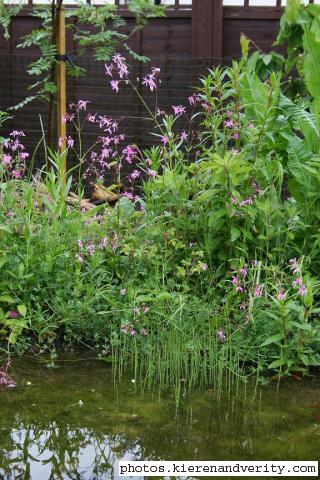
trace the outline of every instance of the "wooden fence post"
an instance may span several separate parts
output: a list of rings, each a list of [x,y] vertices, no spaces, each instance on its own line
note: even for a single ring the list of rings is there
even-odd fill
[[[66,63],[65,59],[66,51],[66,40],[65,17],[65,11],[63,5],[59,10],[59,19],[57,39],[57,48],[60,60],[58,67],[57,83],[58,91],[57,99],[58,103],[58,134],[60,141],[59,149],[60,151],[60,155],[63,155],[62,162],[62,174],[64,182],[66,182],[66,123],[64,120],[66,112]]]
[[[196,58],[212,58],[221,60],[223,56],[223,0],[193,0],[192,17],[192,56]]]

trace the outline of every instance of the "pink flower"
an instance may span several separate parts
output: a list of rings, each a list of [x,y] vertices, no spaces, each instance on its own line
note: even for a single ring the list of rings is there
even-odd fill
[[[148,334],[147,330],[145,328],[141,328],[140,330],[140,334],[143,336],[147,336]]]
[[[17,179],[21,179],[22,177],[22,171],[20,170],[13,170],[12,173],[13,177]]]
[[[282,301],[285,300],[286,296],[286,293],[284,289],[282,288],[281,288],[277,296],[278,300]]]
[[[58,143],[59,148],[61,148],[63,144],[63,139],[64,138],[60,137],[59,136]]]
[[[125,160],[130,164],[131,164],[133,160],[136,155],[136,149],[132,146],[128,145],[123,151],[124,154],[126,155]]]
[[[239,282],[239,278],[237,276],[233,276],[232,279],[232,284],[236,286],[237,286]]]
[[[292,284],[294,287],[303,286],[303,281],[302,277],[298,277],[298,278],[294,280]]]
[[[166,146],[169,142],[169,138],[166,136],[161,136],[160,138],[164,146]]]
[[[89,122],[92,123],[94,123],[96,120],[96,114],[91,114],[89,113],[87,117]]]
[[[152,93],[157,87],[155,76],[151,74],[149,74],[143,77],[143,79],[142,84],[149,88]]]
[[[133,198],[133,194],[131,192],[125,191],[122,196],[128,198],[130,200],[134,199]]]
[[[239,135],[236,131],[233,135],[233,138],[237,140],[238,138],[239,140]]]
[[[263,285],[259,285],[259,284],[255,287],[254,296],[255,297],[261,297],[262,295]]]
[[[15,310],[11,310],[9,313],[9,317],[13,319],[18,318],[19,316],[19,312]]]
[[[0,386],[4,387],[5,388],[9,388],[11,389],[16,387],[17,385],[15,381],[9,376],[6,370],[7,370],[7,365],[5,366],[0,368]]]
[[[19,131],[16,130],[12,131],[9,135],[14,137],[18,137],[22,136],[24,137],[25,135],[23,131]]]
[[[82,240],[78,239],[80,240],[77,240],[77,245],[78,243],[79,248],[83,248],[83,244]]]
[[[95,246],[93,244],[89,244],[87,248],[88,251],[90,256],[93,256],[95,252]]]
[[[78,111],[82,110],[86,110],[88,102],[89,103],[90,103],[89,101],[81,100],[79,100],[75,106],[76,110]]]
[[[78,262],[82,264],[84,261],[84,259],[82,255],[76,254],[75,257]]]
[[[107,246],[108,239],[106,238],[108,237],[103,237],[100,241],[99,245],[99,249],[102,250]]]
[[[109,65],[105,64],[105,71],[106,75],[110,76],[111,77],[112,77],[112,73],[114,68],[114,65],[112,64]]]
[[[130,175],[130,178],[133,180],[135,180],[140,177],[140,172],[138,170],[134,170]]]
[[[289,260],[290,265],[290,269],[292,270],[294,275],[299,274],[300,274],[300,267],[296,259],[296,258]]]
[[[117,94],[119,91],[119,81],[115,80],[113,80],[110,82],[112,90],[116,92]]]
[[[3,163],[7,165],[10,165],[12,162],[12,157],[10,155],[6,154],[3,157]]]
[[[74,145],[74,141],[69,135],[67,138],[67,146],[68,148],[72,148]]]
[[[308,292],[305,286],[303,285],[299,288],[298,293],[302,296],[306,296]]]
[[[157,176],[157,172],[155,170],[149,169],[147,171],[148,175],[152,177],[153,178],[155,178]]]
[[[228,128],[232,128],[234,126],[234,122],[230,119],[226,121],[225,122],[225,126]]]
[[[239,286],[236,287],[236,292],[241,293],[245,292],[244,291],[243,287]]]
[[[183,131],[182,130],[180,137],[181,141],[185,141],[188,140],[188,136],[187,132]]]
[[[234,148],[233,147],[231,151],[233,156],[234,156],[238,155],[239,151],[238,149]]]
[[[248,273],[246,268],[242,268],[240,271],[241,274],[245,277],[246,277]]]
[[[251,122],[248,126],[249,129],[253,129],[254,127],[254,126]]]
[[[174,112],[175,115],[180,115],[186,112],[185,106],[184,108],[182,105],[178,105],[180,106],[172,106],[172,108]]]
[[[192,106],[197,105],[195,104],[201,101],[201,99],[198,95],[194,94],[193,95],[188,97],[188,99],[190,106]]]
[[[217,331],[218,340],[223,343],[224,342],[226,341],[226,337],[225,333],[223,329],[221,329]]]
[[[231,203],[233,204],[237,204],[237,198],[234,196],[232,196],[231,199]]]

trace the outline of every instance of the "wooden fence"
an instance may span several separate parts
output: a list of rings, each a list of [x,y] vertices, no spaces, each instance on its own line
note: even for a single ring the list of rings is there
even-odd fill
[[[231,1],[215,0],[172,0],[168,8],[166,17],[153,19],[142,31],[136,33],[131,41],[131,47],[141,54],[150,57],[152,65],[160,66],[162,82],[158,97],[159,106],[166,108],[173,104],[185,104],[187,96],[193,91],[199,77],[212,65],[229,61],[240,56],[240,48],[239,41],[241,33],[246,34],[262,51],[268,51],[276,37],[283,8],[280,1],[276,0],[274,7],[260,6],[252,6],[248,0],[243,0],[243,6],[230,5]],[[22,50],[17,47],[22,37],[38,25],[39,20],[31,15],[32,0],[29,0],[27,5],[13,21],[10,30],[10,40],[6,41],[0,31],[0,109],[5,109],[22,101],[26,94],[30,79],[26,72],[29,62],[36,58],[37,52],[34,48]],[[79,79],[69,79],[67,89],[69,102],[84,98],[90,100],[92,110],[122,118],[127,114],[128,108],[137,116],[143,114],[143,109],[139,101],[127,90],[115,97],[107,85],[103,65],[95,62],[90,57],[80,58],[74,61],[87,69],[87,76]],[[12,127],[25,129],[30,149],[39,140],[39,113],[44,119],[46,114],[46,105],[34,103],[15,113],[15,118],[0,134],[4,134]],[[152,137],[147,137],[148,124],[138,120],[124,121],[127,134],[132,141],[139,144],[148,144]],[[127,22],[128,31],[132,26],[133,18],[125,8],[126,0],[115,0],[119,5],[123,5],[123,15]],[[144,71],[151,67],[132,64],[135,74],[141,77]],[[72,51],[75,47],[73,39],[69,34],[67,41],[67,50]],[[66,5],[72,2],[65,0]],[[166,0],[162,3],[170,3]]]

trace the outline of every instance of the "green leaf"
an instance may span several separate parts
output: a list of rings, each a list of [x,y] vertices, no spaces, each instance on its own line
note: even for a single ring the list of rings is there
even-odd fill
[[[19,305],[18,304],[17,308],[20,314],[24,317],[25,317],[27,313],[27,309],[25,305],[23,304]]]
[[[263,347],[274,343],[277,343],[283,339],[284,337],[284,335],[282,334],[278,334],[271,337],[270,337],[264,342],[259,346]]]
[[[287,363],[287,359],[285,358],[281,358],[279,359],[274,361],[267,367],[270,369],[274,369],[284,365]]]
[[[0,302],[8,303],[10,304],[14,304],[15,302],[15,300],[9,295],[5,294],[0,296]]]

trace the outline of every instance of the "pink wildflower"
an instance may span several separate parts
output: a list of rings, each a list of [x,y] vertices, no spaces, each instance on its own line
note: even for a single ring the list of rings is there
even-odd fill
[[[116,92],[117,94],[119,91],[119,81],[115,80],[113,80],[110,82],[112,90]]]
[[[107,237],[103,237],[100,241],[99,245],[99,249],[102,250],[106,248],[108,240]]]
[[[221,329],[217,331],[217,335],[220,342],[222,342],[222,343],[226,341],[226,337],[225,333],[223,329]]]
[[[166,136],[162,136],[160,137],[163,144],[165,147],[169,142],[169,138]]]
[[[16,310],[11,310],[9,313],[9,317],[13,319],[14,319],[19,317],[19,312]]]
[[[3,157],[3,163],[7,165],[10,165],[12,163],[12,159],[11,155],[5,154]]]
[[[233,135],[233,138],[237,140],[238,138],[239,140],[239,135],[236,131]]]
[[[242,268],[240,271],[241,274],[245,277],[246,277],[248,273],[246,268]]]
[[[286,296],[286,293],[284,289],[282,288],[281,288],[277,296],[278,300],[282,301],[285,300]]]
[[[303,286],[303,281],[302,277],[299,277],[293,281],[292,286],[296,287],[301,286],[299,287]]]
[[[306,296],[308,292],[306,287],[303,285],[299,288],[298,293],[302,296]]]
[[[149,169],[148,168],[147,172],[150,177],[155,178],[157,176],[157,172],[155,170]]]
[[[151,74],[149,74],[143,77],[143,79],[142,84],[149,88],[152,93],[157,87],[155,76]]]
[[[183,131],[182,130],[180,138],[182,140],[180,141],[184,141],[188,140],[188,136],[187,132]]]
[[[74,141],[69,135],[67,138],[67,146],[68,148],[72,148],[74,145]]]
[[[75,257],[78,262],[82,264],[84,261],[84,259],[82,255],[76,254]]]
[[[178,105],[180,106],[172,106],[172,108],[174,112],[175,115],[181,115],[186,112],[185,106],[184,108],[182,105]]]
[[[130,178],[133,180],[135,180],[140,177],[140,172],[138,170],[134,170],[130,175]]]
[[[255,287],[254,296],[255,297],[261,297],[262,295],[263,285],[259,285],[259,284]]]
[[[21,179],[22,177],[22,171],[20,170],[16,170],[18,169],[12,171],[13,178],[14,177],[16,179]]]
[[[147,330],[145,328],[141,328],[140,330],[140,334],[143,336],[147,336],[148,334]]]
[[[225,126],[228,128],[232,128],[234,126],[234,122],[230,119],[226,121],[225,122]]]

